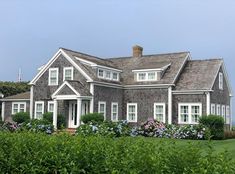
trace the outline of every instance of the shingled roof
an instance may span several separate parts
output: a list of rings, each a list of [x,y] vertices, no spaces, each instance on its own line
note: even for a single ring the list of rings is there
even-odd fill
[[[29,100],[30,98],[30,92],[23,92],[25,93],[20,93],[15,95],[9,96],[2,99],[3,101],[6,100],[16,100],[14,99],[19,100]]]
[[[120,75],[120,82],[110,81],[113,83],[125,85],[129,85],[154,84],[173,84],[175,79],[179,72],[186,59],[188,58],[189,52],[170,53],[166,54],[144,55],[141,57],[128,57],[110,58],[104,59],[97,57],[81,53],[67,49],[61,48],[74,62],[78,65],[95,81],[106,82],[110,82],[109,80],[101,79],[97,78],[96,71],[90,66],[81,63],[77,58],[80,58],[94,63],[98,65],[104,66],[121,70],[123,71]],[[164,66],[170,65],[166,71],[164,75],[159,81],[143,82],[136,82],[134,79],[134,74],[131,70],[148,69],[156,69],[166,67]]]
[[[179,78],[177,83],[176,84],[176,90],[210,90],[213,84],[214,80],[221,65],[223,61],[222,59],[211,59],[209,60],[191,60],[187,62],[186,66],[183,71]]]

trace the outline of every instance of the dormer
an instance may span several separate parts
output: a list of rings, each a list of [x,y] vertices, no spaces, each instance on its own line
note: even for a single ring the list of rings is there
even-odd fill
[[[161,79],[165,72],[168,67],[170,67],[171,64],[169,64],[161,68],[151,69],[140,69],[132,70],[132,71],[134,74],[135,81],[139,82],[156,81],[162,80]]]

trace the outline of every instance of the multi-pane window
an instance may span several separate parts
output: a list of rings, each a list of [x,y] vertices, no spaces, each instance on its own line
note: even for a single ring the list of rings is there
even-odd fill
[[[223,73],[220,72],[219,75],[219,89],[222,90],[223,90]]]
[[[49,71],[49,85],[58,85],[58,68],[50,68]]]
[[[48,101],[48,112],[54,112],[54,102],[52,101]]]
[[[24,102],[13,102],[12,105],[12,114],[15,114],[19,112],[26,112],[26,103]]]
[[[146,80],[146,73],[138,73],[138,81],[142,81]]]
[[[158,120],[156,121],[164,122],[165,124],[165,103],[154,103],[154,119]]]
[[[106,118],[106,102],[101,102],[101,100],[98,104],[98,112],[102,114],[103,114],[105,120]]]
[[[137,75],[137,81],[153,81],[157,80],[157,72],[156,71],[153,71],[149,72],[138,72]]]
[[[98,77],[103,78],[104,76],[104,70],[100,69],[98,69]]]
[[[118,80],[118,73],[114,72],[112,73],[113,77],[113,80]]]
[[[216,114],[215,109],[215,104],[211,104],[211,114],[214,115]]]
[[[221,109],[220,111],[221,108],[219,104],[217,104],[216,107],[217,107],[216,111],[216,115],[221,115]]]
[[[179,106],[179,123],[184,124],[193,124],[198,123],[199,119],[200,115],[201,117],[202,112],[201,107],[202,109],[201,103],[180,103]]]
[[[221,110],[221,115],[223,116],[224,120],[226,120],[225,115],[226,117],[225,112],[225,105],[222,105]]]
[[[127,121],[132,122],[137,122],[137,103],[128,103],[127,106]]]
[[[118,103],[112,103],[111,106],[112,106],[111,109],[111,120],[114,121],[118,121]]]
[[[110,71],[106,71],[105,74],[106,79],[111,79],[111,72]]]
[[[227,104],[226,109],[226,124],[229,124],[230,122],[230,108]]]
[[[73,67],[65,67],[64,70],[63,79],[66,80],[73,80]]]
[[[36,101],[35,104],[35,118],[38,119],[42,119],[42,118],[44,111],[44,102],[42,101]]]

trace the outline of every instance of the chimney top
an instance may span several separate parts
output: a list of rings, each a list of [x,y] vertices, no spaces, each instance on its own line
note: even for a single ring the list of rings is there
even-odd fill
[[[136,45],[134,46],[133,47],[133,57],[142,57],[143,48],[141,46],[137,45]]]

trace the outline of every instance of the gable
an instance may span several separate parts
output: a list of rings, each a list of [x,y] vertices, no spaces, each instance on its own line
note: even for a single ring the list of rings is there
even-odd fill
[[[70,88],[66,85],[55,95],[76,95],[76,93]]]
[[[83,75],[86,80],[92,81],[92,80],[80,66],[76,63],[61,49],[59,49],[59,51],[50,59],[46,65],[41,68],[41,69],[29,84],[31,85],[35,85],[37,81],[38,81],[40,77],[44,75],[48,69],[54,66],[55,66],[55,62],[60,58],[62,57],[70,63],[70,67],[72,65],[73,67]],[[63,64],[59,64],[60,66],[64,66]]]

